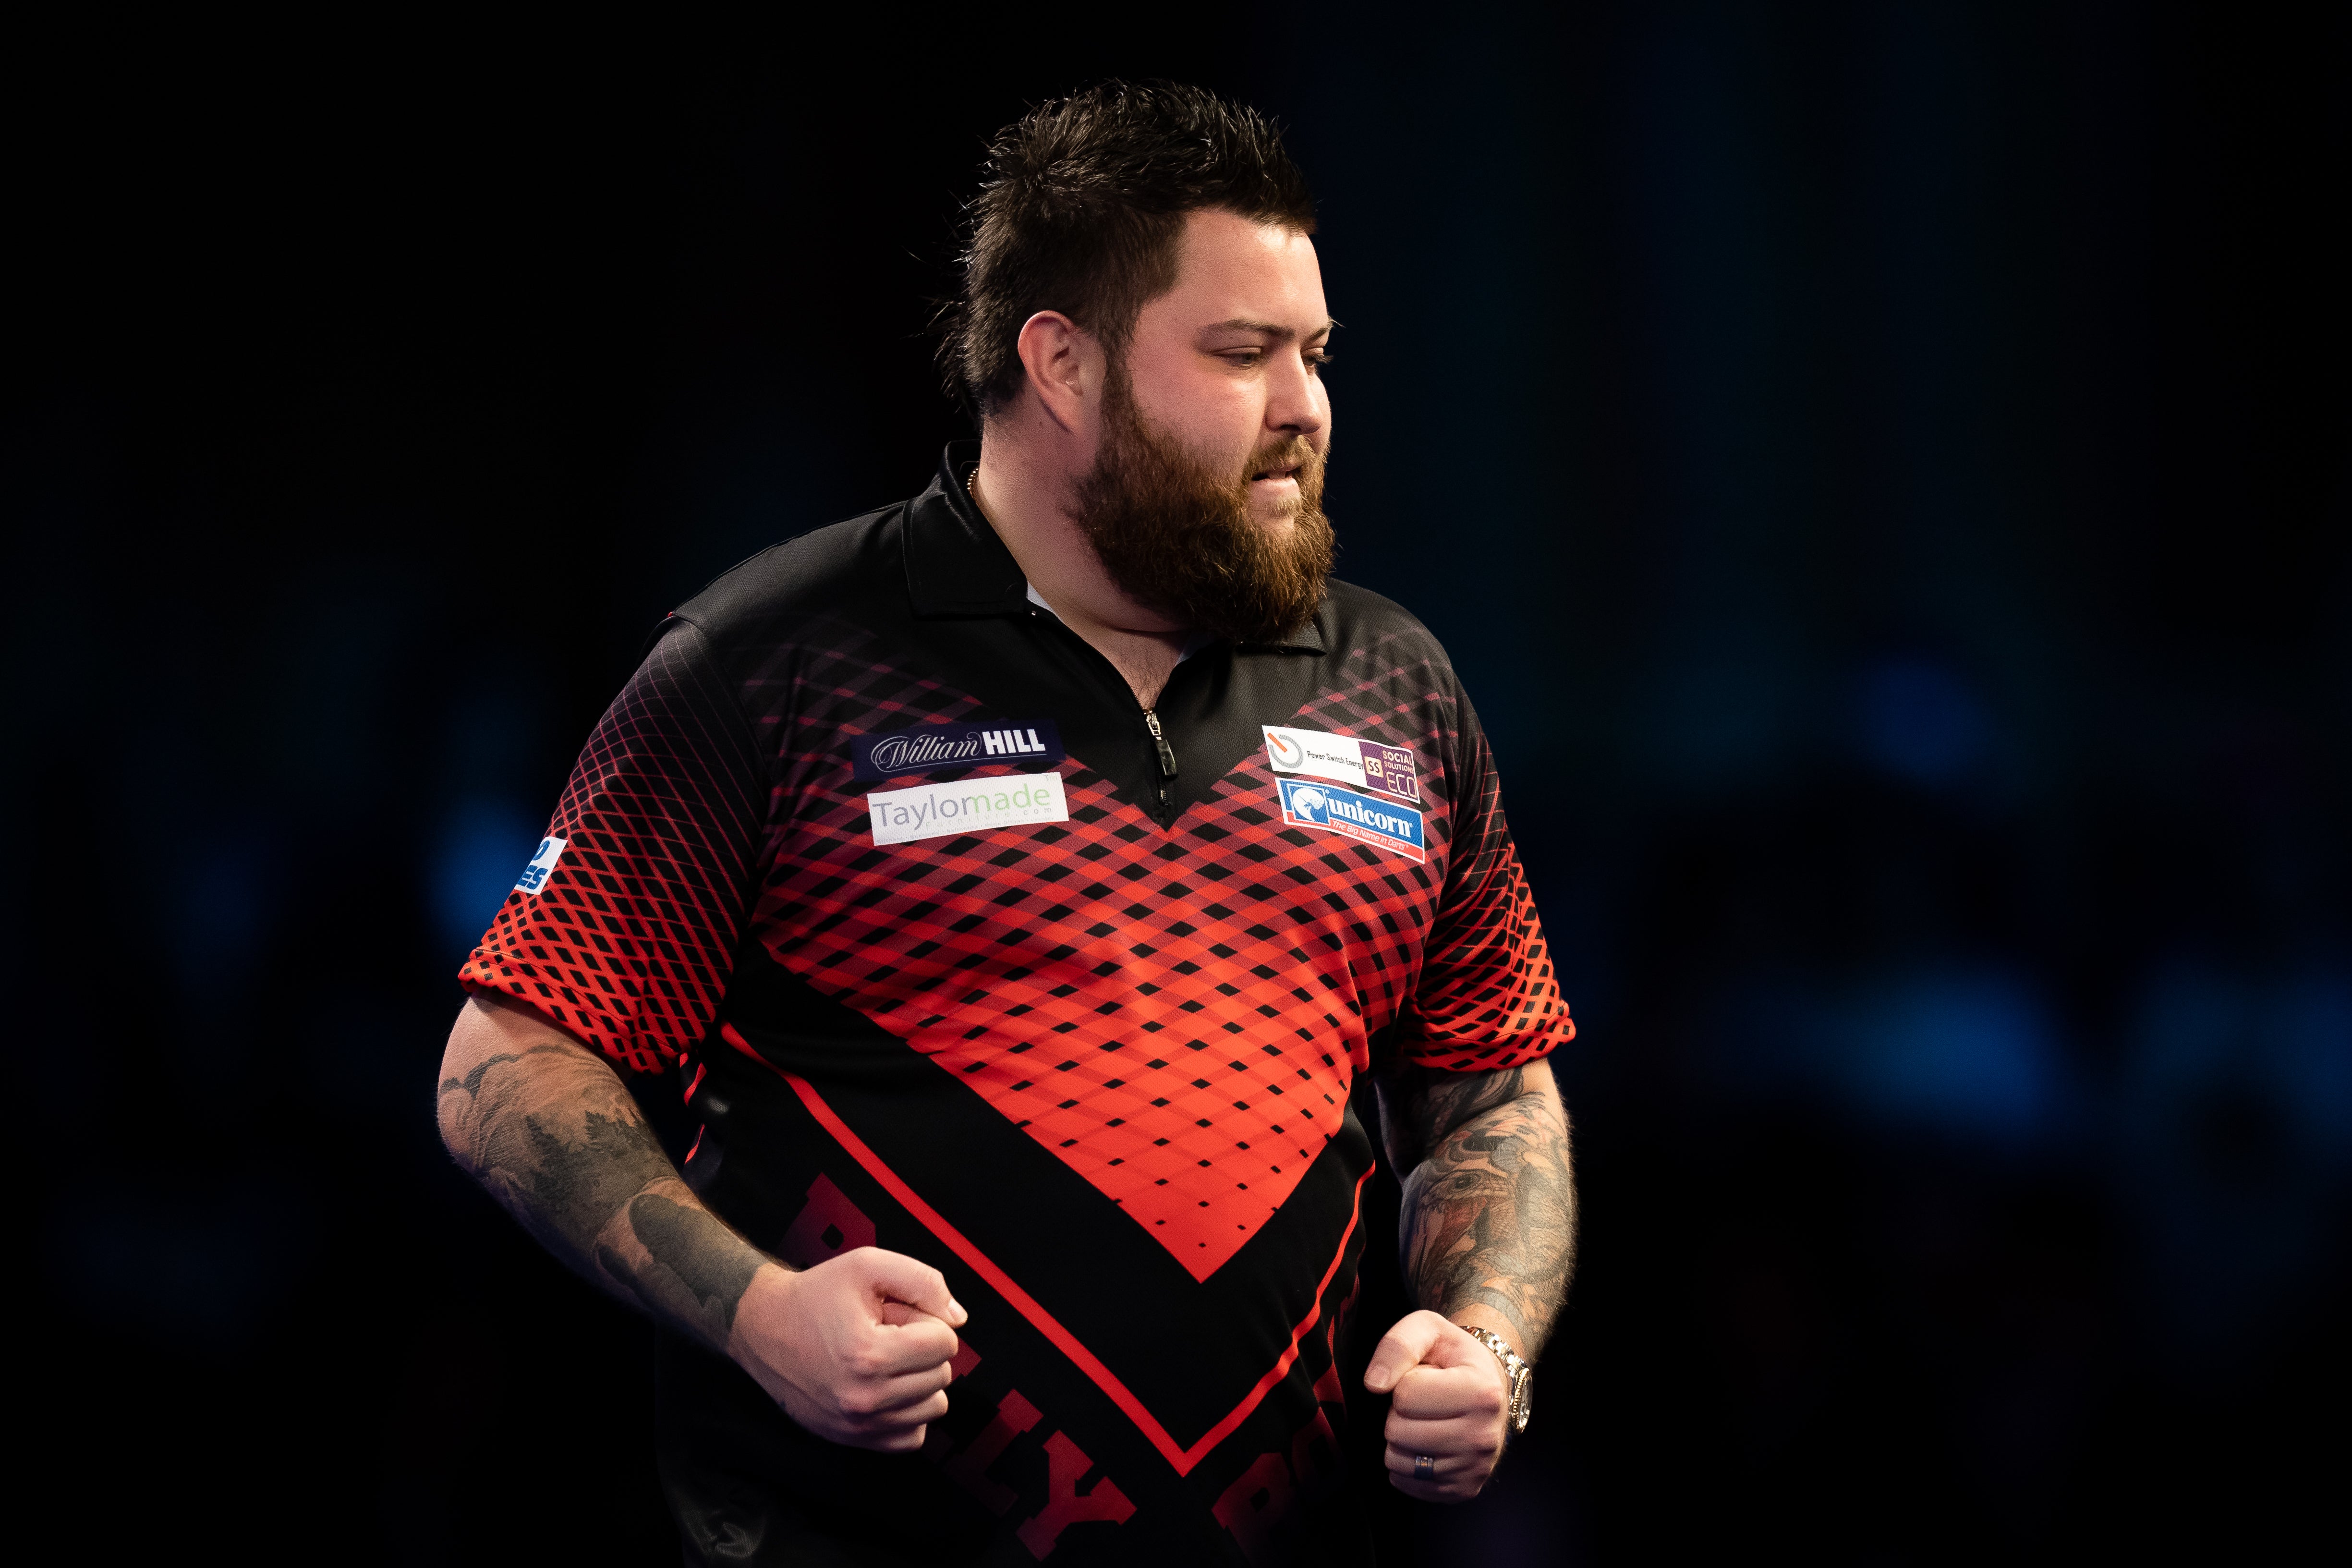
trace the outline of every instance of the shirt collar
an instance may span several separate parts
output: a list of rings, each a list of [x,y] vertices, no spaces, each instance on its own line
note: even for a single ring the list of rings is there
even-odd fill
[[[1181,665],[1216,640],[1211,634],[1196,631],[1190,635],[1178,654],[1176,662]],[[1030,604],[1059,622],[1061,618],[1058,614],[1032,583],[1026,586],[1026,598]]]
[[[972,617],[1025,614],[1032,604],[1053,612],[1030,586],[1014,558],[971,499],[966,479],[979,459],[979,442],[958,441],[945,447],[938,476],[908,507],[906,530],[906,568],[912,607],[919,617]],[[1322,625],[1329,612],[1328,599],[1304,626],[1287,637],[1247,647],[1323,653],[1328,649]],[[1186,658],[1205,642],[1186,648]]]
[[[985,616],[1025,614],[1028,606],[1025,578],[1013,557],[971,500],[966,489],[966,478],[979,460],[979,443],[964,441],[948,444],[933,482],[908,506],[906,525],[906,570],[912,607],[917,616]]]

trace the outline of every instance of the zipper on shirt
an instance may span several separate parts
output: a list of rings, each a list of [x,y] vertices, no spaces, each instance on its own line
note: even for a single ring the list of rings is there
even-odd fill
[[[1156,817],[1165,826],[1172,818],[1172,781],[1178,776],[1179,767],[1172,748],[1154,709],[1144,705],[1122,673],[1106,656],[1076,636],[1047,608],[1033,605],[1030,612],[1034,621],[1057,628],[1094,661],[1113,685],[1137,705],[1152,747],[1160,775],[1156,783]]]
[[[1179,769],[1173,752],[1154,710],[1146,708],[1143,712],[1144,722],[1154,745],[1160,775],[1157,787],[1158,801],[1163,818],[1167,816],[1171,795],[1171,781],[1178,776]]]

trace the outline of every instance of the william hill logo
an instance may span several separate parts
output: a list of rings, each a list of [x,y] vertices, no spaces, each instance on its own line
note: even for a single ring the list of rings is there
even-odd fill
[[[909,730],[854,738],[855,776],[861,781],[875,782],[924,773],[991,764],[1057,764],[1066,757],[1055,725],[1048,721],[1011,723],[992,722],[925,726]]]

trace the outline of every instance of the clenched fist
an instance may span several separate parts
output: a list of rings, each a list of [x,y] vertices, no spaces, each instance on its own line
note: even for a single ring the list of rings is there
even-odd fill
[[[961,1348],[954,1329],[968,1321],[939,1271],[905,1255],[863,1247],[798,1273],[772,1264],[760,1268],[740,1300],[729,1338],[727,1351],[800,1426],[834,1442],[890,1453],[920,1448],[928,1424],[946,1415],[951,1360]]]
[[[1370,1393],[1393,1393],[1385,1431],[1385,1464],[1394,1486],[1412,1497],[1430,1501],[1462,1502],[1477,1496],[1499,1459],[1505,1442],[1509,1379],[1494,1352],[1454,1323],[1433,1311],[1419,1310],[1406,1316],[1389,1331],[1376,1349],[1363,1381]],[[1416,1475],[1416,1458],[1425,1455],[1434,1462],[1426,1479]]]

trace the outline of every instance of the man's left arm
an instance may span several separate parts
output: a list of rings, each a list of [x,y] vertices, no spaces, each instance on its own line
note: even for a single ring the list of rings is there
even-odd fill
[[[1539,1060],[1519,1067],[1465,1074],[1402,1064],[1380,1079],[1383,1131],[1391,1161],[1404,1179],[1400,1245],[1406,1286],[1421,1307],[1392,1328],[1376,1351],[1365,1380],[1373,1393],[1392,1393],[1386,1459],[1394,1484],[1410,1495],[1433,1501],[1463,1501],[1478,1494],[1500,1457],[1507,1435],[1507,1375],[1499,1358],[1468,1330],[1493,1332],[1529,1363],[1540,1353],[1565,1298],[1573,1261],[1576,1211],[1568,1118],[1548,1064]]]

